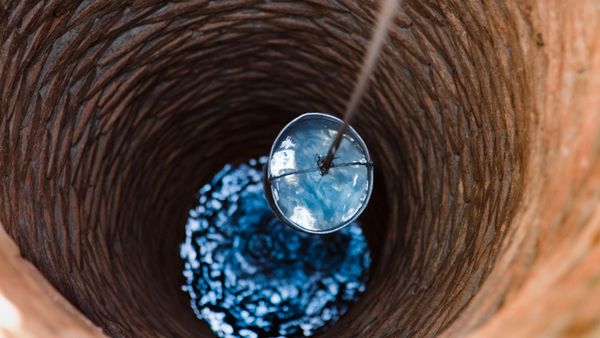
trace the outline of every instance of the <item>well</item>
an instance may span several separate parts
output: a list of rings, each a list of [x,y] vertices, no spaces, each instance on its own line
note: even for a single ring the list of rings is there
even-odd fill
[[[257,1],[52,1],[48,3],[22,0],[0,4],[0,221],[23,255],[76,308],[93,323],[88,323],[63,301],[48,301],[59,310],[53,315],[28,309],[36,299],[5,294],[22,318],[41,325],[8,329],[8,334],[51,332],[43,324],[61,316],[80,333],[98,334],[97,326],[110,336],[211,336],[209,328],[194,317],[180,288],[181,278],[177,245],[182,238],[187,211],[193,203],[195,190],[224,164],[266,154],[277,131],[296,114],[307,111],[341,112],[352,88],[376,14],[374,1],[261,2]],[[534,1],[474,2],[414,0],[403,1],[367,95],[353,124],[368,144],[376,164],[375,196],[362,221],[374,254],[374,270],[366,292],[348,314],[323,336],[382,337],[482,334],[488,336],[514,330],[514,334],[588,333],[597,328],[600,286],[592,282],[600,268],[593,264],[600,242],[600,213],[594,209],[600,199],[600,58],[599,7],[595,1]],[[7,259],[22,276],[12,281],[0,280],[6,291],[25,280],[34,288],[48,286],[11,253]],[[534,318],[552,320],[568,314],[567,319],[548,329]]]

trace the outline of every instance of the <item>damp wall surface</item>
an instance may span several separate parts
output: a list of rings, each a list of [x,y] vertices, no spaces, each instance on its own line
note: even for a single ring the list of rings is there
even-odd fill
[[[12,335],[73,333],[116,336],[212,336],[207,326],[195,318],[180,287],[182,281],[178,247],[196,189],[223,165],[266,154],[278,129],[302,111],[341,112],[352,88],[376,14],[376,3],[344,1],[273,2],[240,1],[159,2],[155,1],[8,1],[0,4],[0,221],[9,236],[0,237],[4,251],[0,277],[0,292],[19,318],[5,331]],[[353,124],[369,146],[376,166],[374,197],[361,221],[374,255],[372,277],[361,300],[324,336],[341,337],[359,336],[504,335],[591,335],[597,328],[600,299],[599,270],[600,212],[595,209],[600,201],[600,38],[598,5],[590,1],[533,1],[403,1],[369,89]],[[38,311],[40,301],[57,311]],[[26,296],[36,289],[40,298]]]

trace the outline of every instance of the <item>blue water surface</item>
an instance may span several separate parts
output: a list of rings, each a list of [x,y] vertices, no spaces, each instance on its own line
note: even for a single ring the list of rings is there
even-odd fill
[[[371,257],[360,226],[356,223],[330,235],[313,235],[295,230],[278,221],[269,208],[263,196],[262,167],[266,161],[264,157],[236,167],[227,165],[215,175],[211,182],[200,189],[197,206],[191,210],[186,227],[186,238],[181,247],[181,256],[185,263],[183,273],[186,279],[183,290],[189,294],[191,306],[198,318],[204,319],[219,337],[268,337],[311,336],[318,330],[332,324],[340,318],[365,289]]]
[[[325,158],[343,122],[335,117],[318,113],[308,113],[302,115],[285,127],[274,142],[269,163],[269,170],[273,200],[277,208],[288,222],[308,232],[317,233],[334,232],[361,214],[370,198],[373,180],[372,167],[366,146],[358,134],[351,128],[345,133],[333,159],[332,166],[326,175],[321,174],[319,159]]]

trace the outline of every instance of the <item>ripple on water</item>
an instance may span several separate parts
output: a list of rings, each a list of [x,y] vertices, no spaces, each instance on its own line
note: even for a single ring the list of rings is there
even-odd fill
[[[269,208],[263,196],[262,171],[266,156],[235,167],[227,165],[215,175],[212,181],[200,189],[197,206],[191,210],[186,227],[186,238],[181,247],[181,256],[185,263],[183,273],[186,279],[183,289],[191,297],[191,306],[198,318],[204,319],[219,337],[256,337],[311,336],[319,329],[332,324],[341,317],[364,290],[371,261],[370,253],[360,227],[357,222],[330,235],[313,235],[297,231],[278,221]]]

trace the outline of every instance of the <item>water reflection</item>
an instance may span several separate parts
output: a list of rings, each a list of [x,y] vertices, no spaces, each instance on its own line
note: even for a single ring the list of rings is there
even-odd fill
[[[352,128],[345,133],[328,172],[323,176],[319,166],[320,160],[324,159],[337,134],[342,121],[332,116],[319,113],[306,113],[291,122],[285,127],[274,142],[269,163],[269,181],[274,204],[281,216],[291,224],[307,232],[324,233],[335,231],[357,218],[368,202],[372,187],[372,165],[366,146],[358,134]]]
[[[184,275],[187,281],[183,288],[191,297],[191,305],[197,316],[207,321],[214,332],[221,337],[255,337],[310,336],[319,329],[333,323],[343,315],[364,289],[371,260],[365,239],[358,224],[353,224],[333,234],[324,236],[308,234],[294,230],[278,221],[270,210],[264,198],[261,180],[262,166],[266,161],[265,157],[234,168],[230,165],[225,166],[209,183],[199,190],[199,204],[191,210],[186,228],[186,238],[181,247],[181,256],[185,262]]]

